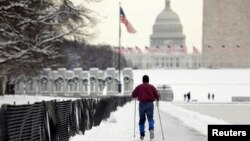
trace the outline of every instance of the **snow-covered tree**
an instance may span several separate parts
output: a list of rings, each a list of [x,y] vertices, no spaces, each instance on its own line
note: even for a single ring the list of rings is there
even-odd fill
[[[51,61],[59,58],[62,56],[60,46],[60,42],[65,38],[75,37],[84,39],[91,34],[89,32],[89,27],[95,25],[95,21],[90,10],[82,6],[74,6],[71,0],[2,0],[0,2],[0,74],[9,75],[17,75],[25,73],[30,73],[37,68],[41,68],[47,65],[47,63],[53,63],[56,61]]]

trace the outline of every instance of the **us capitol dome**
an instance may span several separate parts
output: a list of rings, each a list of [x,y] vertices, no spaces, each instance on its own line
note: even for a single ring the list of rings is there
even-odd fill
[[[145,46],[145,50],[142,50],[138,47],[121,48],[122,53],[126,59],[128,67],[139,69],[153,69],[157,68],[166,69],[196,69],[201,67],[202,63],[202,57],[200,52],[192,53],[188,53],[185,42],[185,36],[183,33],[183,28],[178,15],[171,9],[170,4],[170,0],[165,0],[165,7],[163,11],[156,17],[156,20],[153,26],[153,32],[150,37],[150,47]],[[116,47],[115,52],[120,51]]]
[[[153,32],[150,37],[150,47],[165,47],[172,46],[170,47],[182,46],[180,45],[185,46],[185,36],[183,33],[183,27],[180,21],[180,19],[178,15],[171,9],[170,4],[170,0],[166,0],[165,3],[165,8],[157,17],[154,25],[153,26]]]

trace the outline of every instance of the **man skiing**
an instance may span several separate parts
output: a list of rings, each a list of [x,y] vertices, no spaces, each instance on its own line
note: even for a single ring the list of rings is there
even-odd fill
[[[140,138],[143,139],[144,139],[145,133],[145,127],[146,115],[147,117],[149,126],[150,138],[151,139],[155,138],[154,137],[154,121],[153,116],[154,106],[153,102],[156,100],[157,100],[156,105],[159,106],[159,98],[160,96],[156,89],[153,85],[149,84],[149,79],[148,75],[144,75],[142,79],[143,83],[139,85],[133,90],[132,95],[133,98],[137,98],[139,102],[139,122]]]

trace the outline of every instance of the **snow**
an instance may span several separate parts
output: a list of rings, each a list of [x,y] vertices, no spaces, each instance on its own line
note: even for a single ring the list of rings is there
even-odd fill
[[[119,108],[108,120],[101,123],[100,126],[94,128],[85,132],[85,135],[77,135],[71,138],[70,141],[78,141],[83,140],[94,141],[98,140],[105,141],[129,141],[133,140],[134,130],[134,125],[133,127],[134,119],[134,102],[127,103],[123,108]],[[202,115],[196,112],[190,111],[174,105],[173,103],[165,102],[161,101],[159,105],[161,110],[168,113],[177,118],[185,125],[190,127],[194,129],[200,133],[204,135],[207,135],[207,125],[210,124],[228,124],[228,123],[222,120],[211,117],[210,116]],[[138,130],[136,127],[136,135],[138,138]],[[138,118],[138,114],[136,117],[136,123],[137,125]],[[109,122],[110,120],[113,121],[115,120],[117,122]],[[164,119],[161,121],[164,122]],[[157,120],[157,118],[154,119]]]
[[[106,121],[104,121],[97,127],[93,127],[93,129],[85,131],[85,135],[77,135],[71,138],[70,141],[78,141],[82,140],[93,141],[101,140],[102,141],[129,141],[133,140],[134,124],[133,126],[134,120],[134,111],[133,113],[134,104],[135,103],[131,102],[127,104],[122,108],[120,106],[117,111],[113,113],[112,114],[110,118]],[[111,122],[115,120],[117,121],[115,122]]]
[[[215,93],[215,101],[220,106],[220,102],[230,102],[232,96],[250,96],[250,78],[249,80],[250,73],[250,69],[223,69],[217,70],[199,69],[196,70],[134,70],[134,87],[141,83],[142,76],[145,74],[149,75],[150,79],[150,83],[156,86],[162,84],[166,84],[171,86],[173,90],[174,94],[174,101],[183,101],[183,94],[190,91],[193,99],[196,99],[201,102],[207,102],[207,93]],[[129,123],[133,123],[133,112],[130,111],[133,109],[131,102],[122,109],[114,113],[117,123],[110,123],[104,122],[98,127],[94,129],[96,130],[87,131],[86,135],[82,136],[78,135],[71,140],[74,141],[83,140],[85,139],[89,141],[96,140],[102,137],[102,140],[105,140],[107,136],[111,136],[115,138],[108,138],[109,141],[117,140],[117,136],[119,137],[121,133],[125,136],[118,139],[121,140],[130,140],[127,138],[132,138],[133,132],[133,128]],[[164,102],[160,102],[160,109],[179,119],[185,125],[194,129],[203,135],[207,135],[207,124],[230,124],[220,119],[206,115],[205,115],[176,106],[172,103]],[[125,128],[129,130],[121,130]],[[114,134],[106,134],[111,132]],[[121,115],[121,118],[117,117]],[[119,132],[116,130],[119,129]]]
[[[0,60],[1,64],[9,63],[8,61],[14,60],[20,63],[29,63],[28,59],[39,61],[43,58],[34,59],[33,54],[34,52],[55,58],[60,57],[53,43],[60,41],[64,37],[70,36],[70,35],[83,33],[80,29],[90,26],[86,24],[83,26],[81,22],[66,22],[72,20],[63,18],[65,21],[58,24],[58,21],[63,15],[59,13],[69,14],[73,13],[69,10],[59,8],[66,3],[58,3],[56,4],[52,2],[47,8],[43,8],[39,11],[32,5],[36,4],[43,5],[47,2],[36,3],[35,1],[24,0],[22,1],[13,1],[5,2],[4,5],[0,5],[0,10],[1,16],[5,19],[3,23],[1,23],[1,33],[3,32],[0,38],[5,40],[0,41],[0,48],[2,48],[0,55],[4,58]],[[40,32],[35,32],[29,37],[22,31],[31,30],[27,28],[31,23],[35,27],[42,27],[46,26],[57,25],[57,28],[53,30],[47,28],[43,28],[38,31]],[[79,17],[74,18],[82,19],[86,20],[88,24],[92,24],[92,20],[89,16],[88,12],[83,11],[79,11],[79,8],[72,5],[70,7],[80,14]],[[32,16],[28,14],[20,14],[18,13],[20,10],[12,10],[16,8],[21,8],[22,13],[26,13],[32,11],[34,15]],[[6,66],[14,67],[10,64]],[[17,21],[14,24],[13,21]],[[80,35],[86,35],[82,34]]]
[[[61,97],[57,97],[41,96],[35,96],[19,95],[5,95],[3,98],[1,95],[0,100],[0,105],[5,104],[14,104],[14,101],[16,105],[24,104],[28,104],[28,102],[31,104],[37,102],[53,100],[63,101],[63,100],[67,101],[65,100],[75,100],[80,98],[73,98]]]
[[[21,3],[13,3],[13,1],[10,5],[6,6],[2,6],[1,5],[0,10],[6,10],[17,7],[24,7],[25,5]]]
[[[220,119],[219,119],[205,115],[200,114],[200,113],[188,110],[185,109],[174,105],[174,104],[169,103],[165,102],[161,102],[160,109],[168,113],[173,116],[182,121],[185,125],[194,129],[202,134],[207,136],[208,131],[207,130],[207,125],[212,124],[230,124]]]
[[[135,86],[141,83],[143,74],[147,74],[150,78],[150,83],[156,86],[162,84],[166,84],[171,86],[173,90],[174,96],[174,101],[183,101],[184,95],[190,91],[191,93],[191,98],[199,101],[200,102],[207,102],[207,97],[208,93],[215,93],[215,102],[231,102],[232,96],[250,96],[250,69],[218,69],[214,70],[208,69],[198,69],[196,70],[134,70],[134,86]]]
[[[176,105],[176,103],[183,103],[183,93],[191,92],[192,99],[196,99],[198,102],[194,102],[192,103],[201,104],[199,102],[208,103],[207,96],[208,93],[215,93],[215,103],[219,105],[225,103],[230,104],[232,96],[250,96],[250,69],[222,69],[218,70],[198,69],[196,70],[134,70],[134,87],[141,83],[142,76],[145,74],[149,75],[150,79],[150,83],[156,86],[162,84],[166,84],[171,86],[174,93],[174,102],[160,102],[160,110],[167,113],[180,120],[185,125],[194,129],[203,135],[207,135],[207,124],[230,124],[221,119],[201,114],[197,112],[185,109]],[[107,120],[102,122],[99,126],[85,132],[85,135],[77,135],[71,138],[70,141],[78,141],[83,140],[94,141],[98,140],[105,141],[129,141],[133,140],[134,122],[134,103],[130,102],[123,107],[119,107],[117,111],[111,114],[111,117]],[[12,105],[15,100],[17,104],[26,104],[28,100],[31,103],[38,101],[56,99],[61,100],[66,98],[47,97],[37,96],[28,96],[23,95],[19,96],[10,96],[0,97],[0,104],[8,103]],[[236,114],[234,118],[240,118]],[[136,129],[136,135],[138,135],[138,129]],[[136,118],[138,122],[138,114]]]

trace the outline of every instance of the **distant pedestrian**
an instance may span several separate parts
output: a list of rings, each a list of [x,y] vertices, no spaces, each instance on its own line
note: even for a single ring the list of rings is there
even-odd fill
[[[208,100],[210,100],[210,93],[208,93]]]
[[[139,101],[139,122],[140,138],[143,139],[144,139],[145,133],[145,126],[146,116],[148,121],[149,127],[150,139],[153,139],[154,137],[154,121],[153,116],[154,112],[154,105],[153,103],[156,99],[156,106],[159,106],[159,100],[160,96],[158,92],[154,86],[150,84],[149,83],[149,79],[148,75],[144,75],[142,79],[143,82],[144,83],[139,85],[133,90],[132,95],[133,98],[137,98]]]
[[[216,95],[212,94],[212,100],[214,100],[215,96]]]
[[[190,102],[191,96],[190,92],[188,92],[187,95],[187,101]]]
[[[186,101],[187,96],[188,95],[184,94],[184,101]]]

